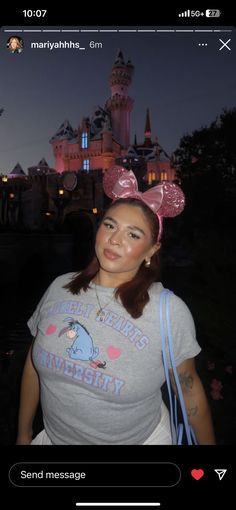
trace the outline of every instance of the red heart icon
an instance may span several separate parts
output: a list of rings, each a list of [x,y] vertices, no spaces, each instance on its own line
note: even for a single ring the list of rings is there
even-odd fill
[[[204,471],[201,469],[193,469],[191,472],[191,476],[196,480],[198,480],[204,476]]]
[[[116,359],[120,357],[122,351],[120,351],[122,350],[111,345],[107,347],[107,353],[110,359]]]
[[[51,335],[52,334],[57,330],[57,326],[53,324],[50,324],[47,329],[46,332],[47,335]]]

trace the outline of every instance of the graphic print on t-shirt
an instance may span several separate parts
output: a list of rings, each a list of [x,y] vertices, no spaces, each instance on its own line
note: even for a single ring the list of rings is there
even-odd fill
[[[44,413],[48,417],[47,424],[50,440],[55,444],[143,444],[146,438],[150,435],[160,419],[161,393],[160,388],[164,381],[164,372],[161,354],[161,342],[159,330],[158,296],[162,288],[161,284],[154,284],[150,291],[150,300],[145,307],[142,316],[135,319],[127,312],[119,301],[114,300],[105,308],[102,322],[97,315],[98,304],[93,284],[87,291],[73,296],[64,288],[73,275],[69,274],[57,278],[47,291],[28,322],[29,327],[35,339],[32,354],[33,362],[42,382],[41,387],[41,400]],[[193,320],[185,304],[177,297],[173,295],[171,299],[171,316],[174,334],[174,347],[176,360],[180,363],[185,359],[197,355],[200,349],[196,341]],[[91,357],[88,351],[84,359],[71,358],[76,334],[72,326],[76,324],[84,329],[78,328],[77,347],[82,350],[80,340],[87,332],[90,339],[85,342],[85,348],[91,347]],[[108,303],[114,290],[100,287],[101,303]],[[106,369],[90,365],[99,361],[106,362]],[[72,329],[71,336],[67,334]]]
[[[90,365],[94,368],[105,368],[107,362],[102,362],[99,360],[95,360],[99,353],[99,347],[94,347],[92,338],[86,328],[78,321],[70,317],[68,317],[63,320],[63,322],[68,322],[68,325],[59,332],[59,337],[65,334],[68,339],[73,340],[72,345],[68,348],[66,350],[68,354],[71,359],[76,359],[86,361],[91,361]]]

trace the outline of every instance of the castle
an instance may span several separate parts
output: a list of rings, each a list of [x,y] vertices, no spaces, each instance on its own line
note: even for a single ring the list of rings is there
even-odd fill
[[[63,123],[50,141],[52,145],[55,159],[55,170],[60,173],[65,172],[75,172],[82,169],[87,172],[99,169],[105,171],[115,164],[127,160],[131,162],[142,160],[146,168],[146,180],[150,185],[153,181],[168,180],[173,181],[175,177],[175,171],[171,164],[171,159],[160,146],[158,142],[153,143],[151,137],[151,130],[149,110],[147,111],[143,145],[136,142],[130,146],[130,135],[131,113],[135,102],[129,96],[129,89],[132,79],[134,68],[129,59],[126,64],[122,52],[119,50],[111,72],[110,81],[111,95],[107,100],[104,107],[97,106],[94,111],[92,117],[83,118],[78,130],[74,130],[68,121]]]
[[[134,68],[130,61],[125,62],[121,50],[119,50],[111,72],[110,80],[111,94],[103,108],[97,105],[91,118],[83,118],[78,129],[73,129],[69,122],[65,121],[50,140],[55,160],[54,168],[50,168],[43,157],[38,165],[28,168],[28,176],[18,163],[8,175],[0,177],[0,187],[2,191],[2,200],[0,206],[0,224],[18,227],[20,223],[27,228],[34,229],[42,228],[46,220],[48,227],[51,220],[51,229],[57,223],[63,223],[68,215],[79,211],[98,212],[104,208],[104,196],[102,182],[104,172],[114,165],[117,164],[133,170],[139,183],[139,189],[143,190],[161,181],[174,181],[176,177],[172,161],[156,140],[152,142],[150,117],[147,109],[143,143],[138,144],[135,136],[134,144],[130,145],[130,133],[131,113],[135,102],[128,95],[132,79]]]

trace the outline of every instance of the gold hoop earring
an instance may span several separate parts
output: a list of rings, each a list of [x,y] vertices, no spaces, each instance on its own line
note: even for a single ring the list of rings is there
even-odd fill
[[[144,266],[147,268],[149,268],[151,264],[151,260],[149,259],[150,260],[145,260],[145,262]]]

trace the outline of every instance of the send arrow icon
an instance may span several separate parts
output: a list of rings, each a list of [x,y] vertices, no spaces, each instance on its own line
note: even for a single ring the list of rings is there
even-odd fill
[[[228,469],[214,469],[214,470],[218,476],[220,481],[221,481],[225,474],[226,474],[227,470]]]

